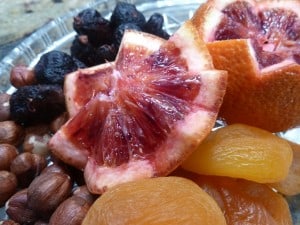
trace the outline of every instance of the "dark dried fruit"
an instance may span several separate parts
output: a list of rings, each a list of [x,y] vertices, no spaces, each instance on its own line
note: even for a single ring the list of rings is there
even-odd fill
[[[56,85],[35,85],[31,86],[27,86],[19,88],[16,92],[13,93],[10,99],[10,110],[11,118],[18,123],[23,125],[27,125],[34,124],[40,122],[49,122],[59,115],[65,111],[65,104],[63,91],[61,87]]]
[[[76,64],[71,56],[65,53],[60,51],[55,50],[47,53],[42,56],[35,67],[34,68],[35,77],[37,81],[37,83],[42,84],[52,84],[63,85],[64,80],[64,76],[67,74],[77,70],[78,68],[77,64]]]
[[[143,28],[143,31],[150,33],[165,39],[168,39],[170,36],[163,28],[164,19],[162,15],[158,13],[153,13],[155,14],[152,14],[148,21],[146,23]]]
[[[71,53],[71,57],[72,56],[76,58],[82,62],[87,66],[91,66],[96,65],[96,52],[94,47],[90,44],[89,44],[87,40],[83,40],[85,36],[76,36],[72,43],[70,49]]]
[[[117,51],[116,47],[113,44],[111,45],[106,44],[101,46],[96,50],[96,53],[98,60],[101,60],[103,64],[104,63],[108,61],[110,62],[115,60],[116,54],[117,56]]]
[[[142,31],[142,29],[140,27],[133,23],[124,23],[117,27],[117,28],[114,32],[113,38],[115,46],[119,47],[120,44],[122,40],[125,30],[133,30]]]
[[[73,27],[76,32],[80,35],[87,35],[89,43],[93,45],[94,46],[98,46],[104,44],[109,43],[111,39],[112,31],[109,21],[104,18],[97,10],[91,8],[87,8],[89,9],[82,10],[78,15],[74,17],[73,23]]]
[[[116,28],[122,24],[129,23],[135,24],[136,25],[140,27],[143,27],[146,22],[146,20],[144,16],[141,12],[137,10],[136,6],[132,4],[124,2],[118,2],[112,13],[110,20],[111,20],[111,25],[115,28]]]

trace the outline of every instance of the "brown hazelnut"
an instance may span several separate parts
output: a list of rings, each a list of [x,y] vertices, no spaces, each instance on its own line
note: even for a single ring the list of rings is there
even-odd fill
[[[1,171],[0,172],[0,206],[3,206],[8,199],[16,192],[17,188],[17,180],[16,176],[12,173],[8,171],[3,170]]]
[[[8,219],[6,220],[4,220],[0,221],[0,225],[20,225],[20,224],[12,220]]]
[[[24,86],[29,85],[35,84],[36,82],[34,71],[25,66],[21,65],[19,65],[13,67],[10,74],[10,81],[13,86],[17,88]]]
[[[18,154],[18,151],[16,147],[12,145],[8,144],[0,144],[0,170],[10,170],[10,167],[11,163]]]
[[[16,193],[7,201],[6,208],[6,212],[9,217],[9,218],[18,223],[23,224],[32,224],[37,220],[37,216],[33,210],[29,208],[28,209],[27,200],[27,189],[24,189]]]
[[[40,220],[38,221],[37,221],[33,224],[36,225],[48,225],[48,223],[44,221]]]
[[[95,201],[98,196],[99,195],[92,194],[88,189],[86,185],[84,185],[76,187],[74,191],[73,192],[73,196],[76,196],[84,199],[87,203],[91,204]]]
[[[47,145],[49,140],[51,136],[49,132],[49,127],[46,125],[39,125],[31,127],[30,127],[25,130],[25,136],[24,141],[22,146],[23,150],[24,151],[42,155],[44,156],[48,155],[49,150]]]
[[[13,121],[9,120],[8,121],[4,121],[0,122],[0,144],[5,143],[11,144],[16,146],[20,144],[23,140],[24,136],[24,132],[23,127],[22,127]]]
[[[45,158],[45,157],[42,156],[37,154],[33,154],[28,152],[24,152],[20,154],[11,162],[10,170],[17,176],[18,182],[20,187],[27,187],[35,177],[39,175],[43,169],[47,166],[47,162]]]
[[[10,116],[10,104],[9,106],[10,95],[6,93],[0,93],[0,121],[4,121],[9,120]]]
[[[70,225],[81,225],[82,222],[88,211],[90,207],[90,204],[83,199],[77,196],[72,196],[60,204],[59,206],[54,212],[51,217],[49,221],[49,225],[55,225],[59,224]]]
[[[63,114],[59,116],[51,122],[50,126],[50,130],[54,133],[58,131],[61,127],[61,126],[67,122],[68,118],[68,113],[64,112],[66,113],[63,113]]]
[[[48,173],[44,173],[34,179],[28,188],[28,206],[36,212],[41,215],[43,219],[48,219],[57,207],[66,199],[71,195],[72,188],[72,184],[71,180],[69,176],[63,173],[50,172]]]
[[[63,173],[68,174],[67,169],[64,165],[60,165],[56,163],[54,163],[50,165],[45,168],[44,169],[42,172],[43,173],[41,174],[50,172]]]

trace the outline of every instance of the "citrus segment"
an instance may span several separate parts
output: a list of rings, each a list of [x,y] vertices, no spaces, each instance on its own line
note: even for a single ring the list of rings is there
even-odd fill
[[[74,116],[79,110],[82,107],[92,98],[98,93],[100,92],[108,94],[108,93],[112,88],[111,80],[110,78],[114,68],[114,62],[107,63],[85,69],[81,69],[69,74],[65,77],[64,88],[65,95],[67,107],[68,112],[70,117]],[[130,51],[130,54],[126,55],[125,65],[119,65],[125,68],[133,73],[138,68],[134,68],[135,64],[131,63],[132,59],[138,67],[140,63],[136,63],[137,61],[141,61],[149,55],[154,51],[158,50],[161,45],[165,40],[152,35],[147,33],[139,33],[139,39],[134,39],[135,32],[128,32],[125,38],[124,42],[127,46],[123,46],[122,51]],[[119,60],[121,64],[123,60]]]
[[[162,44],[157,51],[153,51],[147,57],[140,57],[134,45],[133,39],[138,43],[144,34],[132,31],[126,32],[111,74],[107,83],[111,85],[108,92],[101,91],[78,111],[50,140],[49,145],[53,153],[64,161],[78,168],[84,169],[85,178],[90,191],[94,193],[101,193],[108,188],[117,184],[145,177],[160,176],[166,175],[180,164],[208,134],[214,125],[216,118],[226,87],[227,72],[214,69],[207,48],[198,36],[194,27],[191,22],[187,21],[170,39]],[[88,80],[90,75],[85,76]]]
[[[83,222],[83,225],[106,225],[110,224],[119,225],[166,225],[170,224],[175,225],[186,225],[203,224],[226,225],[224,216],[221,211],[216,202],[196,184],[190,180],[178,177],[161,177],[159,178],[143,179],[118,185],[109,190],[96,200],[89,210]]]
[[[281,195],[274,191],[267,185],[241,179],[232,178],[215,176],[210,176],[200,175],[179,169],[175,174],[192,180],[196,183],[211,196],[215,199],[223,212],[228,225],[245,224],[283,225],[293,225],[289,207],[286,201]]]
[[[292,148],[293,152],[293,160],[288,173],[287,177],[283,180],[277,183],[269,184],[274,188],[279,192],[285,195],[289,195],[290,196],[300,194],[300,145],[292,142],[289,142]]]
[[[231,177],[242,178],[262,183],[278,182],[284,179],[287,175],[292,161],[293,155],[292,150],[287,141],[280,138],[267,131],[251,126],[240,124],[233,124],[214,131],[199,145],[197,149],[182,165],[186,170],[192,171],[200,174],[226,176]]]
[[[300,53],[299,49],[300,41],[300,19],[299,15],[300,9],[300,1],[279,1],[271,0],[255,1],[245,0],[241,1],[233,0],[209,0],[196,11],[192,19],[198,30],[200,37],[206,42],[216,68],[228,70],[228,86],[219,115],[225,119],[227,123],[244,123],[262,128],[274,132],[282,131],[300,125]]]

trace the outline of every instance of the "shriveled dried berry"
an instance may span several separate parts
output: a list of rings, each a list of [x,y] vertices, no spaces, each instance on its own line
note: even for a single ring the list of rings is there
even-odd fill
[[[97,10],[90,8],[81,11],[78,15],[74,17],[73,22],[73,27],[76,32],[80,35],[87,35],[88,37],[89,43],[90,43],[94,46],[98,46],[110,42],[112,34],[112,30],[110,26],[110,22],[103,17],[102,16]]]
[[[34,68],[35,77],[37,81],[37,83],[42,84],[54,84],[63,85],[64,81],[64,76],[69,73],[77,70],[78,68],[77,64],[76,64],[71,56],[66,53],[60,51],[54,50],[44,54],[40,59],[37,64]]]
[[[34,85],[30,86],[25,86],[18,89],[12,95],[10,99],[10,110],[11,118],[18,123],[24,125],[28,125],[40,122],[48,122],[52,120],[63,112],[65,111],[65,107],[64,96],[63,91],[61,87],[56,85]]]
[[[163,31],[163,26],[164,20],[163,16],[159,13],[156,13],[152,14],[148,21],[146,23],[143,28],[143,31],[150,33],[165,39],[167,39],[171,36],[164,30]]]
[[[87,40],[82,40],[86,36],[79,36],[77,35],[74,39],[72,43],[70,48],[71,54],[71,56],[79,60],[85,64],[87,66],[92,66],[96,64],[96,52],[94,47],[90,44],[89,44]]]
[[[110,20],[111,20],[111,25],[115,28],[116,28],[122,24],[128,23],[132,23],[135,24],[140,27],[143,27],[146,22],[146,20],[144,16],[141,12],[137,10],[136,6],[132,4],[124,2],[118,2],[112,13]]]
[[[119,47],[120,44],[124,34],[125,30],[130,30],[128,29],[133,30],[142,31],[142,29],[140,27],[133,23],[124,23],[117,27],[117,28],[114,33],[113,38],[115,46]]]
[[[117,54],[117,50],[114,44],[110,45],[106,44],[101,46],[96,50],[96,52],[97,58],[100,59],[104,63],[107,61],[113,61],[115,58]]]

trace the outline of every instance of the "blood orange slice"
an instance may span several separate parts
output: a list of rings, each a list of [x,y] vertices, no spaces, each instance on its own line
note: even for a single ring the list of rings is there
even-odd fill
[[[119,51],[116,62],[112,64],[113,70],[107,80],[107,87],[102,90],[78,111],[50,140],[49,146],[53,153],[67,163],[84,170],[85,179],[90,191],[94,193],[102,193],[108,188],[117,184],[141,178],[166,175],[178,166],[210,132],[214,124],[226,88],[227,72],[214,69],[206,45],[200,40],[192,23],[188,21],[167,41],[161,44],[158,50],[154,51],[151,46],[153,40],[143,47],[152,54],[140,56],[139,44],[144,34],[132,31],[126,32]]]
[[[201,38],[206,42],[213,59],[215,67],[219,69],[224,69],[228,71],[228,86],[220,112],[220,116],[224,117],[228,123],[244,123],[274,132],[282,131],[300,125],[300,119],[300,16],[300,2],[291,0],[265,0],[261,1],[243,0],[209,0],[196,11],[192,20],[197,27]]]
[[[111,80],[111,75],[115,67],[115,62],[109,62],[107,63],[98,65],[90,68],[84,69],[79,70],[67,75],[65,79],[64,88],[65,95],[67,107],[68,112],[70,117],[74,116],[79,110],[83,106],[92,98],[99,92],[108,93],[112,87]],[[127,70],[131,69],[133,73],[135,69],[131,62],[132,59],[135,65],[140,65],[137,61],[141,61],[159,48],[165,40],[147,33],[140,33],[138,40],[135,39],[136,32],[128,32],[123,41],[127,45],[122,47],[125,49],[134,49],[125,61],[123,62],[131,66],[127,68]]]

